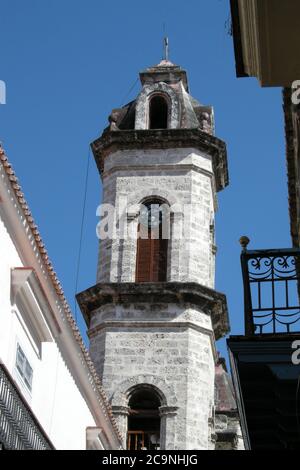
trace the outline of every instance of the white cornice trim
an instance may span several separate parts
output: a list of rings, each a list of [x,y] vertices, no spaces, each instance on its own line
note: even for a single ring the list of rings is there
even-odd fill
[[[238,0],[239,18],[240,23],[241,39],[243,54],[243,61],[246,74],[252,77],[257,77],[262,85],[269,84],[272,82],[272,53],[270,41],[270,32],[272,16],[270,10],[272,7],[272,1],[268,0]]]
[[[54,313],[49,304],[45,294],[42,289],[37,276],[32,268],[13,268],[11,271],[11,302],[22,306],[22,312],[26,316],[27,323],[29,322],[40,342],[53,342],[53,337],[57,337],[61,331],[55,318]]]

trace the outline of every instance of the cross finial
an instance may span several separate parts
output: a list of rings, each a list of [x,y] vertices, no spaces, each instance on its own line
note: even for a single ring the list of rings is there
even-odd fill
[[[169,41],[168,37],[164,37],[164,55],[163,59],[166,61],[170,60],[169,59]]]

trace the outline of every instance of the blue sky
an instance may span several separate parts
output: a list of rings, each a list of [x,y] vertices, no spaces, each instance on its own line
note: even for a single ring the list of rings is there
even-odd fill
[[[233,46],[225,25],[229,18],[229,0],[150,1],[134,0],[106,2],[99,0],[1,0],[0,79],[7,83],[7,105],[0,105],[0,139],[16,172],[70,304],[74,310],[74,295],[86,167],[89,143],[99,136],[105,126],[111,110],[129,101],[138,94],[139,84],[129,93],[141,70],[160,61],[162,54],[163,24],[169,37],[171,60],[187,70],[192,95],[203,103],[215,106],[216,135],[227,142],[231,186],[218,195],[220,208],[217,217],[217,240],[218,248],[216,289],[227,294],[232,334],[243,333],[243,293],[239,260],[240,248],[238,241],[241,235],[249,235],[252,248],[277,248],[291,246],[289,226],[283,115],[281,89],[262,89],[255,79],[236,79]],[[97,169],[91,159],[84,228],[78,292],[95,283],[97,256],[96,209],[101,197],[101,188]],[[84,335],[85,326],[78,312],[79,325]],[[224,353],[224,340],[218,347]]]

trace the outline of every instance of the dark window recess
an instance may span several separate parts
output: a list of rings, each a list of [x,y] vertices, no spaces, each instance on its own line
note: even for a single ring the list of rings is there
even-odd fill
[[[139,225],[139,231],[140,237],[137,242],[136,282],[166,282],[167,278],[167,264],[168,240],[165,233],[167,222],[166,217],[160,209],[161,206],[157,203],[151,203],[145,206],[146,215]]]
[[[127,450],[156,450],[160,449],[160,425],[159,408],[161,405],[160,401],[155,392],[146,388],[142,388],[135,391],[129,402],[128,432],[127,445]]]
[[[161,96],[154,96],[150,102],[150,107],[149,118],[150,124],[149,129],[168,129],[168,105],[165,99]]]
[[[16,367],[24,382],[27,387],[30,391],[32,390],[32,386],[33,370],[24,353],[22,349],[18,343],[17,347],[16,362]]]

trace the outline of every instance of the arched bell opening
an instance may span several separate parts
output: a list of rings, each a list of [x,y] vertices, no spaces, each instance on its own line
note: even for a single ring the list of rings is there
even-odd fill
[[[127,449],[130,450],[156,450],[160,449],[160,437],[161,419],[159,413],[159,409],[161,405],[161,400],[155,390],[148,386],[138,387],[131,394],[128,405],[129,409],[128,422]]]
[[[169,108],[167,100],[161,95],[155,95],[150,99],[149,108],[149,129],[168,129],[168,122]]]

